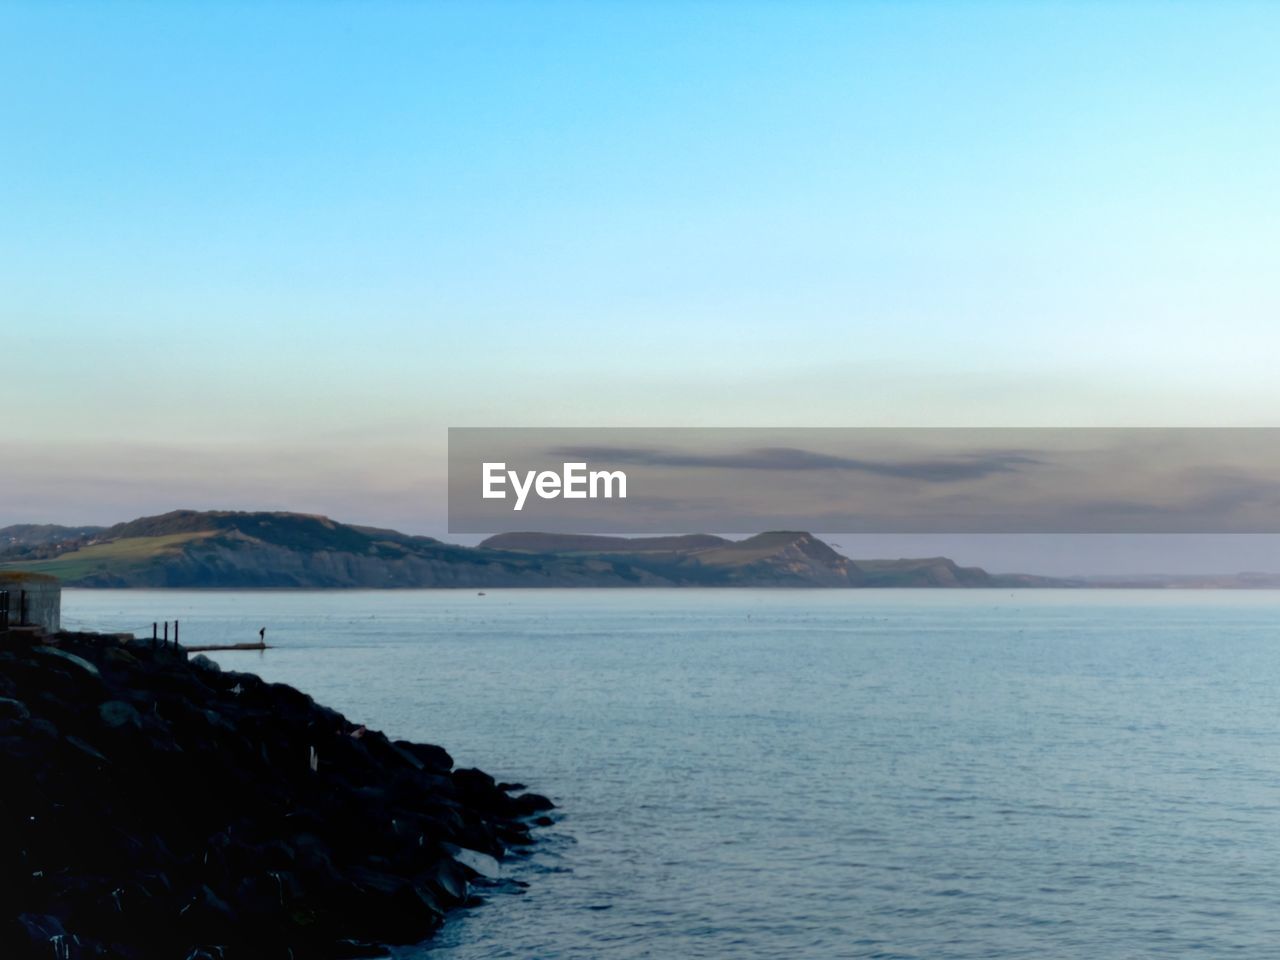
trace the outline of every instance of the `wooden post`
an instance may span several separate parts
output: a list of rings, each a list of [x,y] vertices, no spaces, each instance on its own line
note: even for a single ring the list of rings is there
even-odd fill
[[[176,618],[174,624],[174,646],[176,650],[179,645],[179,622]]]
[[[153,621],[152,646],[153,650],[157,648],[158,642],[158,623]]]
[[[169,625],[168,621],[164,621],[163,642],[163,646],[167,648],[168,647],[169,631]]]

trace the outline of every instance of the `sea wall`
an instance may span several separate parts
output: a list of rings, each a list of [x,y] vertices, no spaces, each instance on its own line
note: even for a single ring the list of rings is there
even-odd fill
[[[267,960],[382,955],[379,944],[417,942],[433,933],[450,908],[468,903],[473,883],[486,883],[484,866],[532,843],[531,826],[549,823],[550,801],[470,769],[457,769],[443,747],[392,740],[346,719],[298,690],[245,673],[223,671],[206,658],[127,637],[62,634],[42,644],[6,642],[0,654],[0,957]]]
[[[16,625],[21,621],[22,593],[26,594],[27,622],[41,627],[47,632],[57,632],[60,628],[61,585],[57,578],[35,573],[8,571],[0,573],[0,592],[9,592],[9,623]]]

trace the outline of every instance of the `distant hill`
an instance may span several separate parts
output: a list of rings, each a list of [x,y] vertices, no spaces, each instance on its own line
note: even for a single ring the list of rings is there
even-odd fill
[[[94,526],[65,526],[50,524],[18,524],[0,528],[0,557],[15,561],[20,560],[35,561],[57,556],[69,546],[85,543],[102,532],[105,528]]]
[[[946,558],[890,560],[850,560],[810,533],[799,531],[773,531],[738,541],[707,535],[654,538],[632,538],[530,533],[501,534],[484,540],[480,547],[532,551],[559,556],[588,557],[635,565],[670,580],[684,582],[714,580],[720,585],[887,587],[1015,587],[1072,585],[1067,582],[1021,574],[993,575],[977,567],[961,567]]]
[[[806,531],[774,531],[737,541],[709,535],[629,538],[517,533],[492,537],[473,549],[384,529],[340,523],[325,517],[283,512],[190,511],[184,510],[101,528],[57,528],[81,532],[80,536],[46,543],[39,558],[21,552],[27,545],[0,546],[0,569],[20,569],[56,575],[67,585],[97,587],[325,588],[663,586],[873,587],[878,586],[1006,587],[1059,585],[1063,582],[1019,575],[1001,577],[945,560],[851,561]]]
[[[964,567],[945,557],[919,559],[879,560],[860,560],[856,563],[864,575],[864,586],[967,587],[1015,587],[1078,586],[1072,582],[1023,574],[991,574],[979,567]]]
[[[745,586],[857,586],[862,579],[855,565],[809,533],[780,531],[761,534],[738,542],[712,535],[633,538],[534,533],[499,534],[482,542],[479,549],[498,549],[609,565],[615,569],[637,570],[672,585]]]
[[[39,546],[80,539],[102,532],[105,528],[97,526],[63,526],[52,524],[18,524],[0,528],[0,549],[17,544],[22,545]]]
[[[1242,572],[1231,574],[1145,574],[1093,576],[1081,578],[1081,583],[1087,587],[1125,589],[1280,589],[1280,574],[1261,572]]]
[[[289,513],[213,511],[199,512],[186,510],[120,523],[75,543],[66,544],[57,555],[34,561],[0,552],[0,568],[13,567],[56,575],[69,585],[97,587],[399,587],[500,585],[515,586],[568,585],[591,576],[567,563],[556,563],[552,572],[539,559],[455,546],[429,538],[339,523],[323,517]]]
[[[654,552],[684,552],[733,543],[728,539],[706,534],[634,538],[568,534],[553,534],[530,532],[514,532],[492,536],[481,542],[480,548],[536,553],[554,553],[559,554],[621,552],[631,553]]]

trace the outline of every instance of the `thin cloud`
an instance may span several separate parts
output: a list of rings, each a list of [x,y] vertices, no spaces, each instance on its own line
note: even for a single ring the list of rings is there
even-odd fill
[[[798,472],[835,470],[866,473],[872,475],[937,483],[961,482],[996,475],[1020,472],[1024,467],[1042,464],[1042,460],[1024,451],[987,451],[970,453],[947,459],[908,460],[851,458],[786,447],[764,447],[736,453],[702,454],[644,448],[597,446],[570,446],[555,448],[547,452],[556,457],[570,457],[619,465],[708,469],[755,470]]]

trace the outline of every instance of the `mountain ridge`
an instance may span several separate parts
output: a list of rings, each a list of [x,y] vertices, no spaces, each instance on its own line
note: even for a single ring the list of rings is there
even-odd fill
[[[807,531],[770,531],[737,541],[706,534],[643,538],[599,537],[526,532],[494,536],[472,548],[383,528],[347,524],[317,515],[275,511],[175,511],[88,530],[78,538],[43,544],[39,557],[0,545],[0,569],[23,569],[59,576],[67,586],[99,587],[284,588],[420,588],[684,586],[870,587],[875,586],[991,587],[1062,586],[1073,583],[1023,575],[995,575],[976,567],[962,567],[947,559],[854,561]]]

